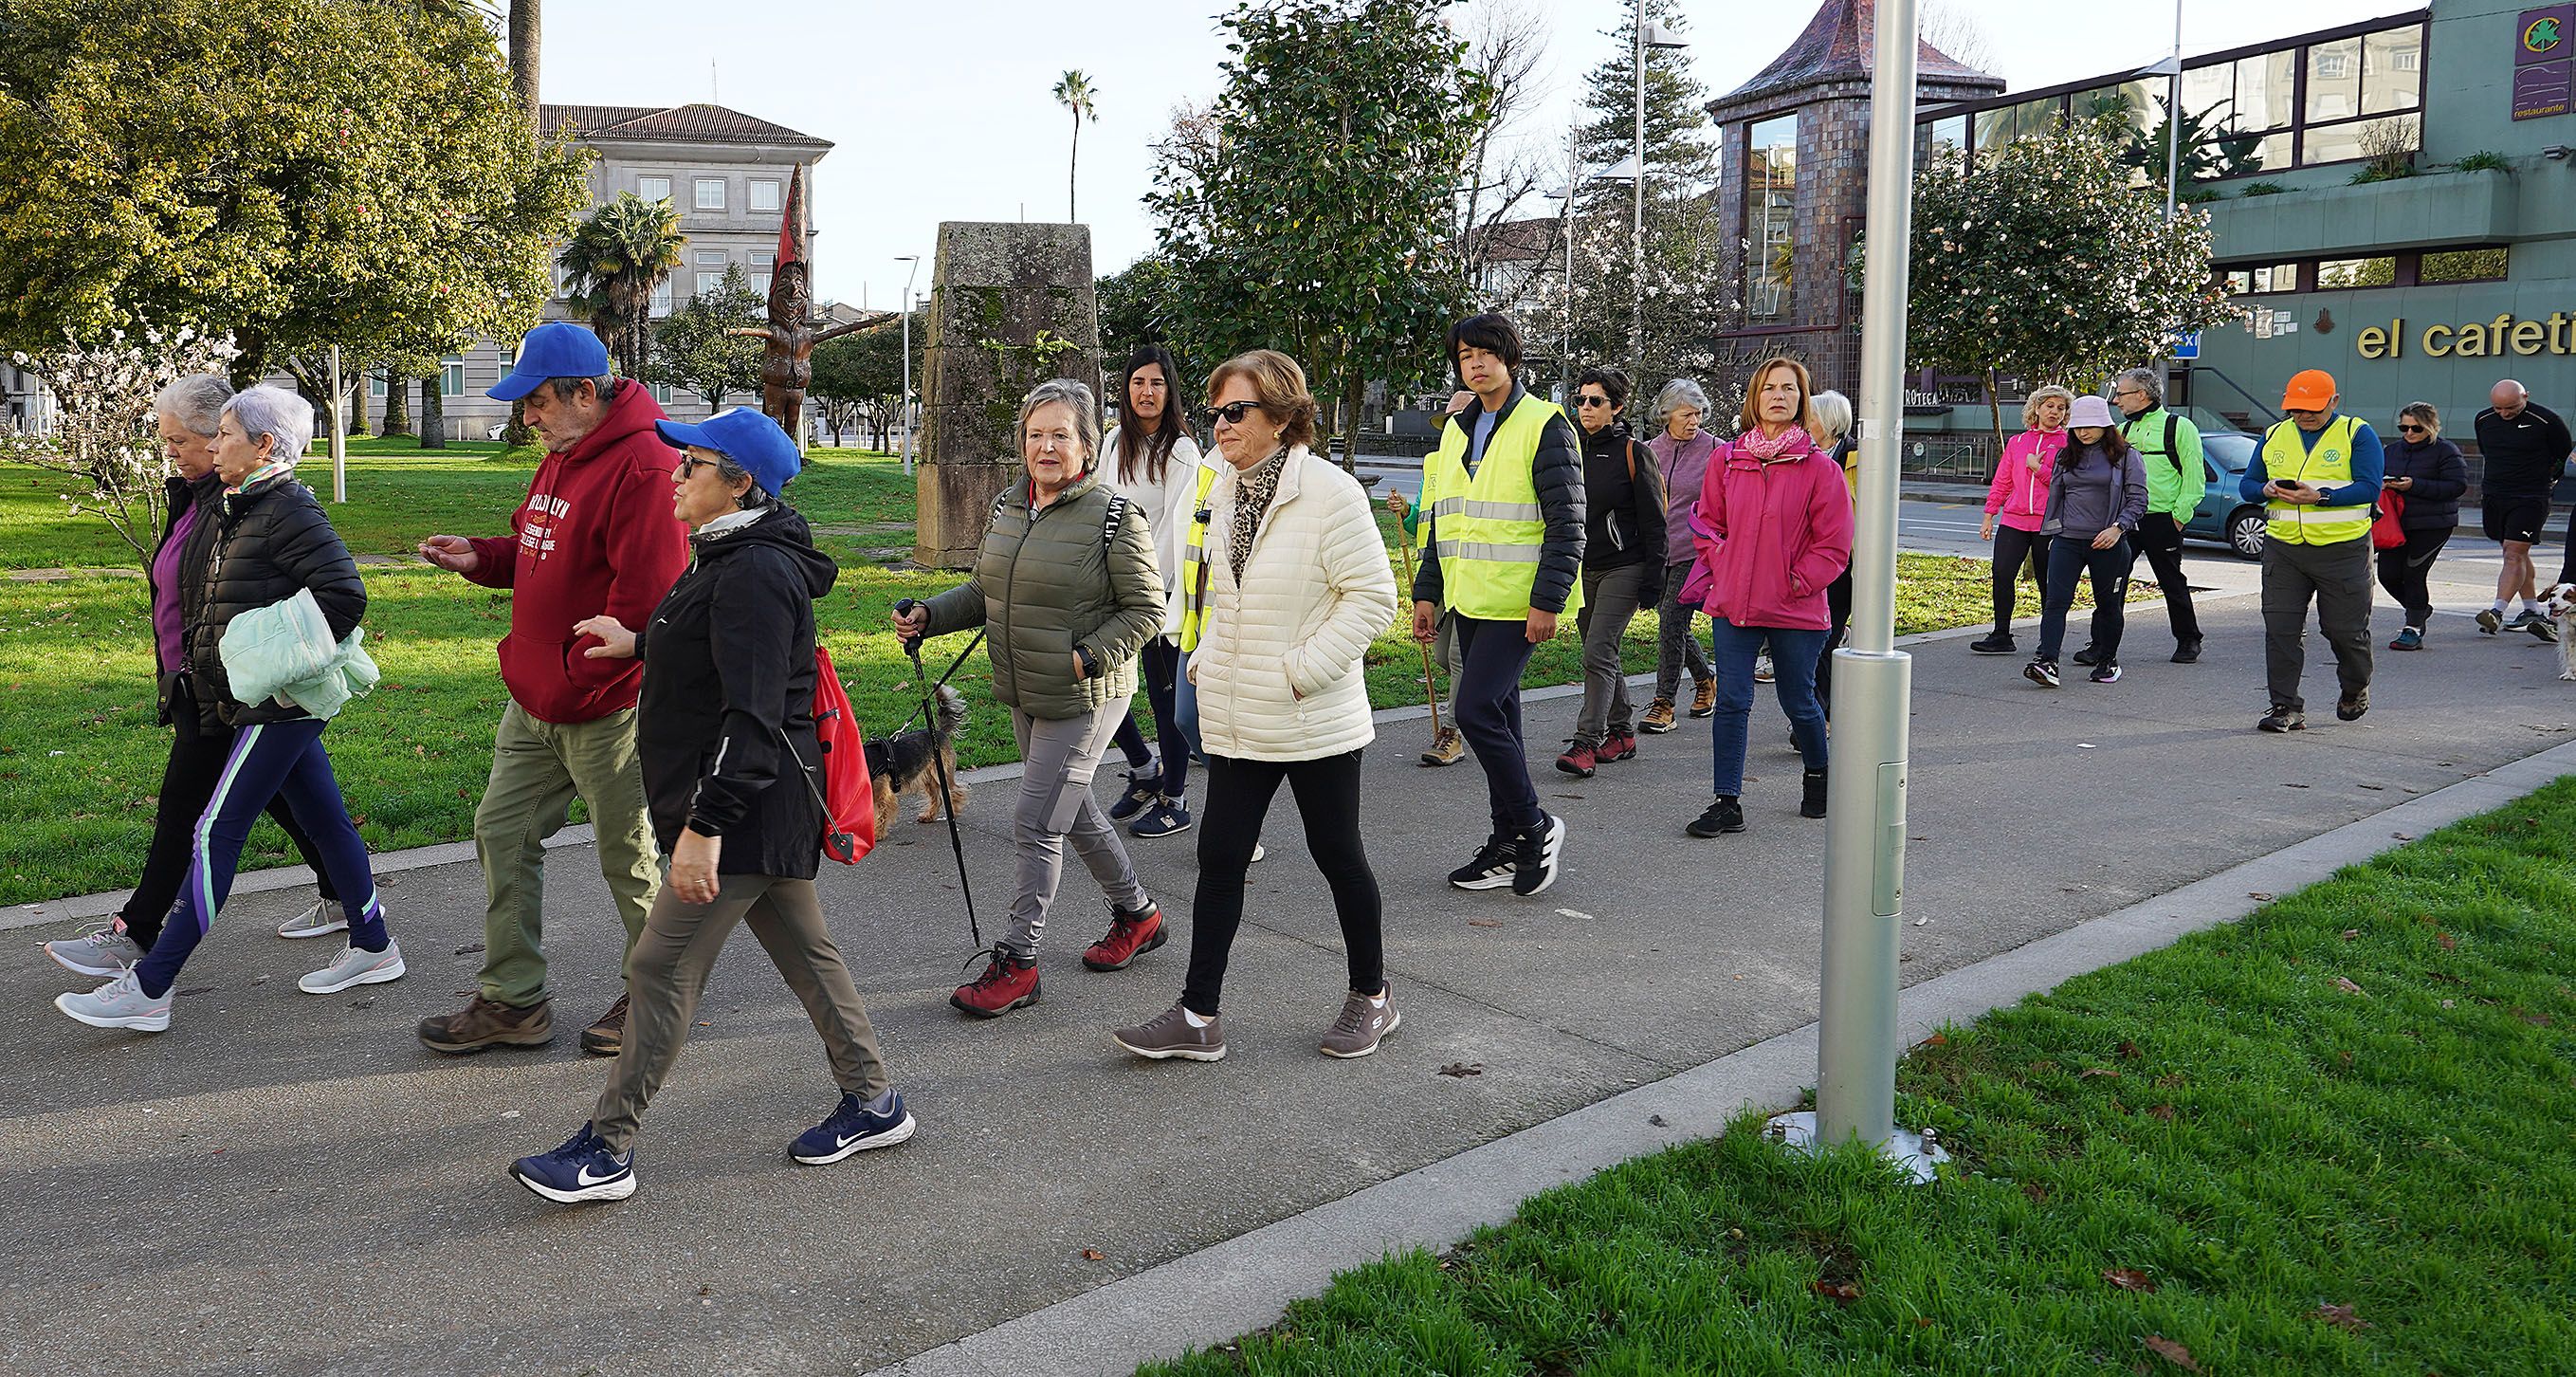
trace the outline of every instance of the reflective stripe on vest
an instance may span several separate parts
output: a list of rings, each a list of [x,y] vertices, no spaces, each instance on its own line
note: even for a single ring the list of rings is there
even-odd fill
[[[2285,420],[2274,425],[2266,435],[2261,451],[2267,474],[2273,480],[2295,480],[2321,489],[2346,485],[2352,481],[2352,447],[2360,422],[2351,416],[2339,416],[2318,435],[2312,449],[2305,444],[2295,422]],[[2335,544],[2367,537],[2375,513],[2371,505],[2339,505],[2300,504],[2274,500],[2267,502],[2267,539],[2307,545]]]
[[[1528,614],[1545,535],[1544,515],[1534,483],[1533,465],[1547,423],[1564,417],[1558,406],[1527,394],[1489,436],[1484,459],[1471,477],[1465,467],[1470,421],[1465,416],[1444,427],[1440,446],[1425,460],[1422,501],[1433,521],[1429,546],[1438,556],[1446,606],[1460,615],[1488,620],[1522,621]],[[1582,580],[1575,579],[1561,616],[1571,618],[1580,610]]]
[[[1218,470],[1213,462],[1203,462],[1197,478],[1190,523],[1181,563],[1180,582],[1183,598],[1183,611],[1178,644],[1184,654],[1195,649],[1205,608],[1208,572],[1206,541],[1212,513],[1209,507],[1209,495]]]

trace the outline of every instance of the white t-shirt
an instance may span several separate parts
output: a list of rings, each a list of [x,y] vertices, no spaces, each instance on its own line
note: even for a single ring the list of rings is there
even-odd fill
[[[1143,456],[1139,455],[1137,482],[1121,482],[1118,477],[1118,432],[1114,429],[1103,439],[1100,462],[1102,474],[1112,490],[1135,504],[1145,513],[1166,595],[1163,635],[1178,636],[1182,613],[1179,578],[1199,472],[1205,463],[1195,442],[1186,434],[1176,440],[1159,486],[1145,477]]]

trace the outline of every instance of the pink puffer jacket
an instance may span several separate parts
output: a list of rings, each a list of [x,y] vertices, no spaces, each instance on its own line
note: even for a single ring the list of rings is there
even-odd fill
[[[1721,445],[1711,460],[1690,524],[1698,556],[1679,598],[1739,627],[1825,630],[1831,626],[1826,589],[1849,565],[1854,534],[1853,506],[1839,465],[1801,434],[1795,434],[1782,453],[1767,462],[1754,456],[1739,443]]]
[[[2033,533],[2042,527],[2055,461],[2070,433],[2061,429],[2054,431],[2027,430],[2008,441],[1991,483],[1984,511],[2002,525]]]

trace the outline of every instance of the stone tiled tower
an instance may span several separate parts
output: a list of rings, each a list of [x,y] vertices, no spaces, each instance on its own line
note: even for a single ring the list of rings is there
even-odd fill
[[[1801,358],[1815,371],[1819,388],[1855,393],[1858,379],[1858,301],[1848,282],[1847,261],[1863,224],[1869,152],[1869,126],[1875,35],[1875,0],[1826,0],[1796,42],[1746,84],[1707,105],[1724,147],[1719,191],[1722,225],[1731,242],[1747,243],[1746,320],[1718,337],[1721,378],[1779,352]],[[1790,282],[1770,312],[1754,312],[1764,252],[1748,209],[1748,173],[1760,176],[1764,163],[1749,145],[1748,132],[1787,116],[1796,118],[1793,230],[1777,252],[1788,261]],[[1918,52],[1918,105],[1925,108],[1997,94],[2006,86],[2001,78],[1977,72],[1922,42]]]

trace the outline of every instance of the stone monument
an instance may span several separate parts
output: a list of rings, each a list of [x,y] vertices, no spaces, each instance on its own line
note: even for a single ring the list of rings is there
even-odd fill
[[[1016,433],[1018,404],[1029,389],[1048,378],[1072,378],[1099,392],[1100,374],[1097,310],[1088,227],[1079,224],[943,222],[939,228],[925,344],[921,465],[918,476],[916,562],[929,568],[970,568],[982,540],[994,497],[1023,473]]]

